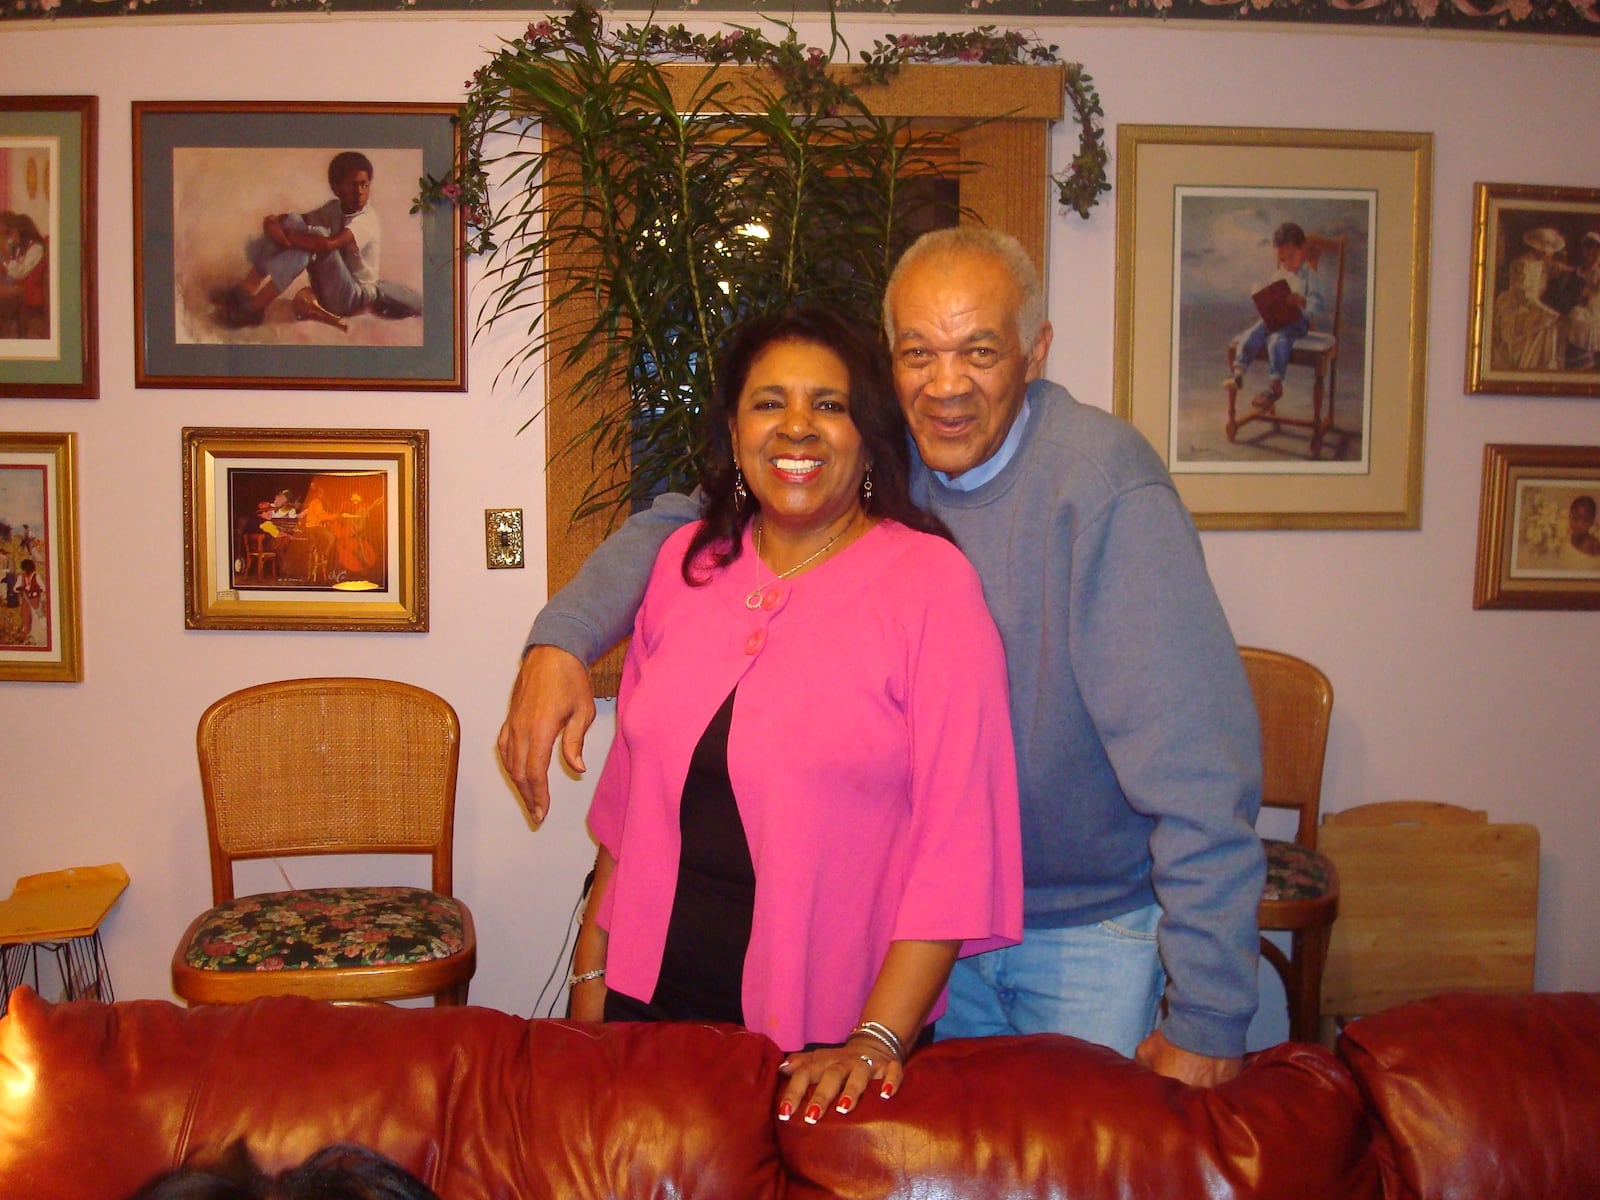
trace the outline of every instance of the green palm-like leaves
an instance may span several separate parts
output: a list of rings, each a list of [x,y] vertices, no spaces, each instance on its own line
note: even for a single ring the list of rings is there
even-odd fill
[[[581,7],[504,45],[476,75],[461,113],[463,158],[450,180],[423,179],[419,206],[447,198],[466,207],[476,250],[492,252],[479,326],[511,324],[522,340],[507,369],[520,377],[541,361],[563,362],[577,382],[573,400],[590,418],[561,454],[587,451],[596,470],[574,519],[599,511],[623,511],[661,488],[686,489],[696,478],[700,413],[714,390],[716,351],[740,321],[800,299],[824,304],[875,327],[883,285],[904,241],[929,223],[917,211],[935,202],[919,181],[956,176],[970,168],[952,155],[958,131],[918,132],[905,121],[876,117],[862,96],[824,71],[822,57],[789,37],[775,44],[744,28],[718,38],[651,26],[607,32],[595,12]],[[718,63],[765,63],[775,84],[753,104],[734,102],[732,81]],[[660,62],[689,54],[712,65],[692,95],[675,99]],[[620,484],[602,466],[620,458],[632,466]],[[875,80],[870,63],[860,69],[863,84]],[[500,203],[488,201],[491,178]]]

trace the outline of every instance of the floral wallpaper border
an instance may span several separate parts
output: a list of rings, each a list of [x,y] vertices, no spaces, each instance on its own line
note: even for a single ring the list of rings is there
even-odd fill
[[[1474,31],[1600,37],[1600,0],[834,0],[837,11],[982,18],[1072,16],[1286,23],[1369,29]],[[43,19],[72,20],[130,15],[163,16],[286,14],[325,12],[376,13],[400,11],[496,13],[562,11],[570,5],[564,0],[199,0],[0,0],[0,22]],[[660,0],[656,12],[757,13],[769,11],[778,16],[827,11],[829,0]]]

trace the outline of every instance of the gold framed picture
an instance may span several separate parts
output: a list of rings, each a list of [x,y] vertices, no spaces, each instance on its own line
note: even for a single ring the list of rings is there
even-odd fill
[[[0,433],[0,680],[74,682],[83,679],[75,473],[76,441],[73,433]]]
[[[1430,134],[1259,128],[1124,125],[1118,127],[1118,165],[1115,411],[1142,431],[1162,456],[1200,528],[1415,528],[1419,526],[1423,445],[1432,140]]]
[[[186,428],[183,433],[186,628],[425,632],[428,627],[427,550],[427,432],[423,430],[345,430]]]
[[[1470,393],[1600,396],[1600,189],[1483,183],[1475,185],[1471,287],[1466,387]]]
[[[1600,447],[1490,443],[1485,448],[1474,599],[1476,609],[1600,609]]]

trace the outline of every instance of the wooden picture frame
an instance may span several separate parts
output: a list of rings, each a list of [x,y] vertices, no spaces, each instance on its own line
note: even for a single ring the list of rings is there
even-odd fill
[[[1600,447],[1520,444],[1490,444],[1485,447],[1474,598],[1474,609],[1600,609],[1600,521],[1595,518],[1600,500]]]
[[[97,98],[92,96],[0,96],[0,180],[6,181],[0,208],[27,221],[40,238],[21,238],[19,253],[35,255],[38,260],[22,283],[0,283],[0,398],[93,399],[99,395],[97,305]]]
[[[192,629],[276,629],[353,631],[424,632],[428,629],[427,430],[348,430],[185,428],[183,434],[185,625]]]
[[[1135,425],[1160,453],[1198,527],[1216,529],[1419,527],[1424,418],[1432,141],[1428,133],[1125,125],[1118,127],[1115,411]],[[1275,395],[1273,354],[1252,295],[1280,273],[1311,297],[1309,330],[1283,340],[1289,359]],[[1279,237],[1302,256],[1290,271],[1274,239]],[[1227,386],[1235,368],[1259,346],[1236,387]]]
[[[1600,396],[1600,189],[1478,182],[1475,186],[1466,390],[1480,394]]]
[[[74,433],[0,433],[0,681],[76,682],[83,679],[79,557],[77,531],[76,439]]]
[[[465,389],[464,267],[461,213],[453,206],[410,212],[417,178],[450,170],[456,148],[455,106],[449,104],[136,102],[133,106],[135,254],[136,384],[141,387],[271,388],[460,391]],[[368,195],[334,196],[334,174],[350,179],[363,163],[370,167]],[[348,231],[357,240],[334,255],[312,251]],[[357,245],[367,254],[364,268],[351,253]],[[353,203],[367,216],[352,223]]]

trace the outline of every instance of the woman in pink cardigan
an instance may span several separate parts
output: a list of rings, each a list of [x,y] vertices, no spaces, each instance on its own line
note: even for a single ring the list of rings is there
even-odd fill
[[[789,1052],[777,1116],[816,1122],[829,1107],[847,1114],[870,1083],[886,1099],[902,1085],[904,1060],[943,1010],[944,988],[954,959],[1021,939],[1021,880],[1016,778],[1003,651],[975,573],[937,521],[909,501],[908,440],[882,347],[825,309],[802,308],[753,322],[721,356],[701,487],[703,519],[676,532],[662,548],[634,628],[618,699],[618,731],[588,815],[599,858],[570,979],[573,1017],[612,1020],[723,1020],[764,1032]]]

